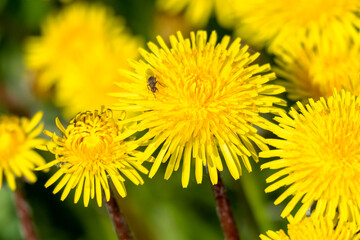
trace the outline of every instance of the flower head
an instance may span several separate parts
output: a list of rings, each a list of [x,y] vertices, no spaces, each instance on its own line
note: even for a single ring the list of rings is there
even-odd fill
[[[331,240],[360,240],[360,235],[356,233],[360,228],[354,223],[350,223],[348,222],[340,224],[335,224],[333,220],[329,218],[306,218],[299,222],[295,222],[293,218],[289,217],[289,223],[287,227],[287,235],[283,230],[275,231],[268,231],[267,236],[263,235],[259,235],[261,240],[301,240],[305,239],[310,240],[318,240],[322,239]]]
[[[263,47],[267,45],[270,52],[276,51],[278,47],[290,44],[294,41],[297,42],[305,37],[312,41],[317,41],[322,35],[332,37],[330,33],[335,32],[344,36],[354,32],[360,27],[360,19],[358,15],[360,11],[360,2],[356,0],[346,0],[342,1],[332,0],[304,0],[300,1],[294,0],[274,0],[270,2],[263,0],[252,0],[251,2],[244,0],[239,0],[239,7],[237,10],[240,19],[238,34],[247,38],[246,40],[252,45]]]
[[[137,170],[143,173],[147,173],[147,169],[143,167],[136,157],[137,153],[135,150],[138,146],[124,140],[135,132],[133,130],[121,132],[121,126],[113,117],[112,110],[105,110],[79,113],[76,117],[71,120],[66,130],[57,118],[56,124],[63,134],[62,138],[53,133],[45,132],[48,136],[52,137],[53,141],[47,145],[47,149],[55,155],[55,160],[37,169],[39,170],[48,168],[54,165],[59,165],[59,170],[46,182],[45,187],[48,187],[61,178],[53,192],[55,194],[64,188],[61,198],[62,201],[67,197],[70,191],[76,187],[74,202],[78,202],[83,191],[84,206],[88,206],[89,200],[96,196],[98,205],[102,206],[102,191],[104,191],[107,202],[110,196],[108,177],[112,180],[118,193],[124,198],[126,193],[123,174],[135,184],[143,184],[143,181]]]
[[[153,177],[162,162],[168,162],[165,178],[169,178],[174,170],[177,171],[182,161],[182,184],[184,188],[189,184],[191,161],[195,161],[195,173],[197,182],[201,184],[203,172],[203,166],[207,166],[213,184],[217,184],[217,170],[223,171],[222,155],[232,176],[236,179],[240,177],[242,169],[240,161],[251,171],[250,159],[259,160],[254,145],[264,150],[268,149],[263,139],[253,125],[264,126],[267,121],[258,113],[273,112],[279,111],[273,104],[284,104],[284,100],[271,96],[284,91],[282,87],[275,85],[263,85],[275,77],[268,64],[261,66],[252,63],[260,54],[249,55],[247,46],[240,47],[240,38],[235,39],[229,46],[230,37],[226,36],[217,45],[217,35],[213,31],[208,40],[206,31],[199,31],[190,33],[190,39],[184,39],[179,31],[176,36],[170,36],[171,48],[167,46],[161,37],[157,38],[160,48],[152,42],[148,44],[152,54],[143,49],[139,51],[145,60],[132,61],[134,72],[124,71],[132,80],[118,85],[123,88],[120,93],[114,94],[120,101],[116,108],[123,110],[131,111],[143,111],[140,115],[129,119],[124,122],[139,122],[136,131],[149,130],[139,141],[149,141],[144,154],[145,159],[161,148],[150,171],[149,176]]]
[[[304,102],[309,98],[313,98],[317,100],[321,97],[330,97],[333,93],[335,87],[337,90],[344,89],[356,95],[360,95],[360,62],[357,60],[360,59],[360,35],[355,35],[351,38],[342,38],[334,33],[332,39],[326,38],[322,39],[316,44],[312,44],[306,41],[297,45],[290,49],[283,49],[279,54],[275,60],[278,66],[273,68],[278,77],[284,79],[283,84],[287,89],[289,99],[294,100],[300,100]]]
[[[234,23],[236,15],[234,11],[233,5],[237,3],[237,1],[231,0],[211,0],[207,1],[201,0],[157,0],[157,4],[158,8],[169,12],[173,14],[179,13],[185,9],[185,16],[187,21],[196,26],[201,27],[205,26],[213,12],[216,12],[217,19],[222,26],[227,27],[232,26]]]
[[[32,119],[22,118],[15,116],[0,115],[0,120],[0,190],[2,185],[3,173],[11,190],[15,190],[16,188],[15,177],[25,177],[29,182],[34,182],[37,180],[36,176],[32,171],[37,166],[43,165],[45,161],[40,155],[33,150],[37,146],[44,144],[47,141],[36,137],[42,132],[43,124],[38,125],[42,117],[42,113],[40,112],[34,115]]]
[[[360,99],[343,90],[338,94],[336,93],[327,99],[321,98],[316,102],[310,99],[310,104],[304,106],[298,101],[299,112],[293,109],[289,112],[290,117],[284,113],[274,119],[280,124],[270,128],[280,139],[269,139],[268,143],[278,149],[261,152],[259,157],[279,157],[281,158],[264,164],[260,167],[279,170],[266,180],[273,183],[264,191],[271,192],[283,187],[288,188],[276,199],[275,204],[281,203],[288,197],[292,198],[282,212],[281,217],[287,217],[297,204],[301,204],[294,218],[297,222],[301,219],[312,204],[316,201],[316,207],[311,216],[327,216],[333,219],[338,217],[340,222],[353,221],[360,222],[360,194],[358,190],[360,182]]]
[[[55,102],[58,106],[63,107],[65,116],[70,117],[81,111],[99,109],[101,105],[110,105],[114,103],[114,99],[107,94],[114,89],[113,81],[122,81],[118,74],[118,68],[128,68],[127,59],[138,57],[137,49],[140,45],[139,40],[126,32],[123,22],[113,14],[111,10],[99,4],[74,3],[66,7],[57,14],[49,16],[42,28],[42,36],[29,39],[26,49],[26,61],[29,68],[40,73],[36,83],[40,92],[46,92],[54,87]]]

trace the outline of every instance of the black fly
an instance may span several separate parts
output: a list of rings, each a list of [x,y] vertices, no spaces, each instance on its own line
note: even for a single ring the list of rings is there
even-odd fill
[[[159,90],[157,88],[156,86],[156,83],[158,83],[155,77],[153,76],[152,76],[148,78],[148,88],[150,88],[150,90],[154,93]]]

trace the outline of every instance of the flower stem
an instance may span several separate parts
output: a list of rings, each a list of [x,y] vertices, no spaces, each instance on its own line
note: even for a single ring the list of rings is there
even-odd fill
[[[28,117],[31,115],[29,111],[22,105],[21,106],[21,101],[9,93],[8,91],[4,85],[0,83],[0,99],[1,105],[3,105],[7,110],[13,114],[20,116],[24,116]]]
[[[212,189],[214,196],[216,207],[217,212],[221,225],[226,240],[238,240],[240,239],[238,233],[237,227],[234,219],[226,193],[226,191],[221,178],[220,173],[219,171],[218,173],[218,183],[214,185],[212,185]]]
[[[31,216],[31,210],[25,198],[21,184],[18,184],[17,188],[14,193],[14,198],[17,212],[21,225],[22,231],[24,235],[24,239],[29,240],[36,240],[37,238]]]
[[[115,194],[111,186],[110,188],[110,198],[108,202],[107,203],[107,207],[110,217],[111,218],[114,225],[115,230],[119,239],[122,240],[133,240],[132,235],[128,227],[125,219],[121,212],[118,204],[114,195]]]

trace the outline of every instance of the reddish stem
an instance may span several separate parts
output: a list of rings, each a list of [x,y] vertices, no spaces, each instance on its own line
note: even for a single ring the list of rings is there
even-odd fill
[[[118,204],[115,197],[114,196],[114,192],[110,186],[110,198],[108,202],[107,203],[107,207],[110,217],[111,218],[114,225],[115,230],[119,239],[122,240],[133,240],[132,235],[128,227],[125,219],[121,212]]]
[[[18,99],[12,95],[10,95],[6,88],[3,84],[0,83],[0,101],[3,106],[10,112],[13,114],[20,116],[24,116],[28,117],[30,116],[30,112],[25,108],[20,103]]]
[[[21,186],[18,186],[15,192],[14,199],[15,197],[15,203],[17,212],[21,225],[22,230],[24,237],[24,239],[29,240],[37,240],[37,235],[36,235],[31,216],[31,210],[26,200],[23,192]]]
[[[212,185],[212,188],[215,200],[216,206],[217,214],[219,218],[224,235],[226,240],[238,240],[240,239],[238,233],[237,227],[234,219],[226,193],[226,191],[221,178],[220,173],[219,171],[218,174],[218,183],[214,185]]]

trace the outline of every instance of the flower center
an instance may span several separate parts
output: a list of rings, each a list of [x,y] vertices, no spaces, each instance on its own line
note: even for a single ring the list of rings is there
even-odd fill
[[[305,127],[317,132],[309,132],[306,138],[308,138],[307,145],[308,151],[313,153],[319,161],[318,163],[326,169],[326,172],[331,171],[337,171],[346,172],[348,177],[352,177],[356,172],[360,171],[360,126],[356,116],[352,119],[348,116],[340,116],[341,112],[324,118],[324,116],[320,117],[323,119],[314,119],[318,125],[318,130],[311,128],[311,124]]]
[[[91,155],[96,155],[97,153],[101,153],[106,149],[106,145],[102,138],[101,137],[94,134],[92,134],[83,138],[83,145],[82,149],[85,153],[86,152]]]
[[[358,123],[351,119],[344,119],[339,116],[339,119],[332,119],[336,122],[332,124],[332,128],[328,129],[329,133],[328,139],[324,141],[324,145],[328,145],[324,152],[329,159],[327,160],[333,161],[338,166],[345,168],[347,168],[343,170],[351,170],[354,165],[352,164],[360,165],[360,144],[359,139],[360,133],[359,129],[360,127]]]
[[[185,92],[183,93],[187,95],[188,105],[196,108],[202,108],[208,103],[210,99],[214,97],[214,80],[212,76],[202,71],[198,70],[196,71],[189,71],[184,77],[185,82],[184,87]]]
[[[112,152],[116,147],[114,144],[114,137],[117,137],[118,130],[111,113],[102,113],[101,115],[97,115],[90,112],[80,114],[76,117],[74,122],[68,127],[69,131],[69,135],[64,146],[73,152],[75,156],[77,156],[75,161],[88,162],[106,163]]]

